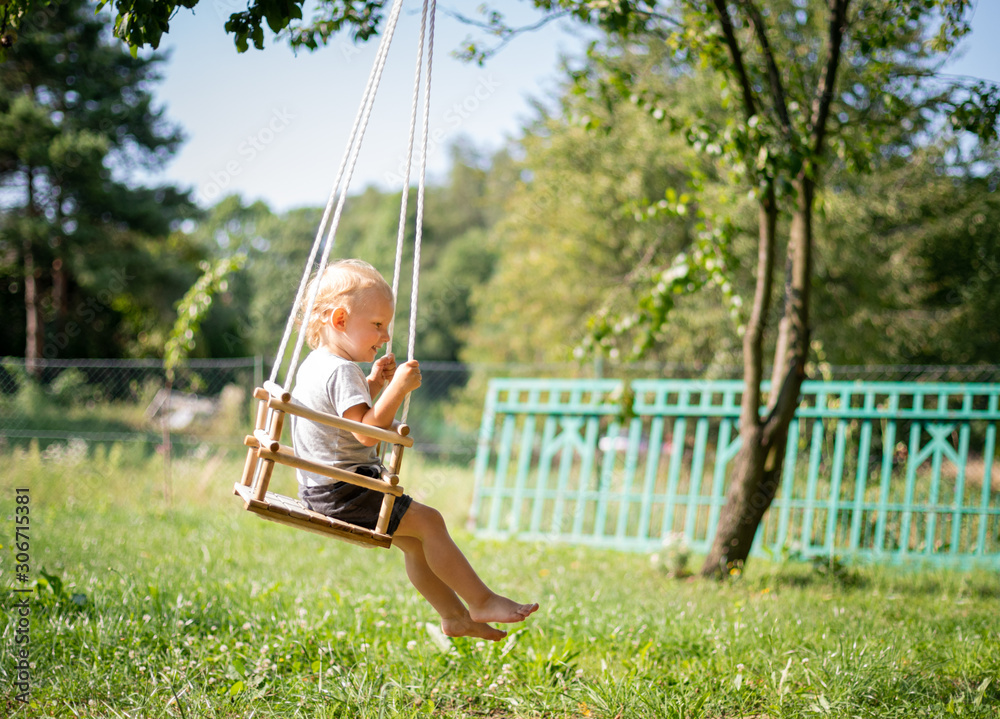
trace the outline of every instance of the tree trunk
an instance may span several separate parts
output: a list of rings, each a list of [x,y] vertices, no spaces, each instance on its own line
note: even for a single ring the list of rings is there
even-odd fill
[[[30,239],[25,239],[23,246],[24,285],[24,297],[26,316],[26,335],[25,358],[26,370],[31,374],[36,376],[41,373],[41,365],[44,327],[38,288],[38,271],[35,266],[34,257]]]
[[[741,408],[740,435],[742,444],[733,462],[725,505],[721,511],[714,541],[701,573],[707,577],[722,578],[741,571],[749,555],[757,530],[779,487],[789,427],[795,413],[809,349],[809,289],[811,270],[813,185],[804,173],[797,178],[798,199],[792,223],[788,251],[788,277],[783,316],[785,340],[776,350],[774,377],[780,380],[771,390],[764,416],[760,417],[761,343],[765,328],[773,262],[765,259],[765,251],[773,252],[773,227],[768,234],[762,226],[754,309],[744,342],[744,372],[746,381]],[[761,206],[761,224],[767,220],[766,205]]]
[[[769,185],[763,194],[759,209],[759,232],[758,259],[754,300],[743,343],[744,373],[744,390],[741,401],[740,432],[741,446],[733,462],[726,502],[721,512],[713,544],[700,573],[707,577],[724,577],[733,567],[731,556],[746,556],[757,526],[749,509],[762,502],[760,481],[768,448],[763,444],[764,434],[760,416],[761,396],[760,387],[763,368],[763,342],[766,332],[773,291],[774,261],[778,210],[773,185]]]
[[[36,267],[31,235],[34,231],[34,222],[29,222],[27,234],[23,239],[24,297],[26,320],[25,366],[28,373],[37,377],[41,374],[41,361],[43,354],[44,324],[39,294],[38,278],[40,273]],[[33,168],[29,167],[26,172],[27,196],[27,214],[32,220],[39,215],[35,201],[33,184],[34,174]]]
[[[761,199],[759,256],[753,312],[744,339],[744,389],[741,406],[740,429],[741,446],[733,462],[726,502],[721,512],[711,550],[702,569],[702,576],[722,578],[744,566],[758,528],[776,493],[780,479],[789,427],[797,407],[810,345],[809,302],[812,271],[812,215],[815,186],[837,74],[850,0],[829,0],[828,52],[811,109],[809,151],[794,181],[796,195],[787,253],[786,288],[767,409],[761,418],[762,341],[766,328],[772,283],[775,224],[777,213],[772,183]],[[744,4],[768,66],[771,98],[778,112],[784,132],[792,138],[780,75],[767,38],[763,19],[753,4]],[[716,12],[742,88],[747,118],[757,110],[741,59],[742,55],[725,1],[715,0]]]

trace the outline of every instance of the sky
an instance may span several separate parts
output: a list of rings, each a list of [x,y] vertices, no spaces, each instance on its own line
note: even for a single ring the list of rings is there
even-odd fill
[[[154,93],[168,120],[180,126],[188,139],[158,179],[193,189],[198,203],[207,207],[227,194],[240,193],[246,201],[263,200],[275,211],[327,203],[376,52],[376,40],[357,46],[345,35],[319,51],[294,53],[283,43],[269,36],[265,50],[239,54],[222,26],[230,13],[245,6],[240,0],[201,0],[194,13],[181,8],[159,49],[170,53]],[[484,152],[493,152],[535,116],[533,102],[552,102],[562,77],[560,63],[580,57],[588,39],[583,27],[566,19],[514,39],[482,67],[458,60],[452,52],[477,31],[453,17],[449,11],[475,16],[475,9],[453,1],[439,4],[435,40],[430,122],[429,178],[444,175],[448,166],[448,146],[462,137]],[[351,185],[352,193],[372,184],[389,190],[400,190],[409,126],[421,3],[411,0],[405,2]],[[994,39],[1000,26],[1000,0],[978,0],[973,22],[973,30],[945,71],[1000,81],[1000,44]],[[523,0],[506,6],[511,24],[529,24],[538,18]]]

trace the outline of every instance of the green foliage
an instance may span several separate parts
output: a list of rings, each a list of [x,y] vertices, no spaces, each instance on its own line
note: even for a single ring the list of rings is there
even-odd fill
[[[1000,335],[996,319],[1000,292],[1000,218],[993,186],[997,179],[959,170],[942,156],[946,148],[927,148],[886,164],[878,173],[860,177],[837,173],[820,199],[815,291],[816,339],[822,344],[827,360],[834,364],[971,364],[992,362]]]
[[[775,107],[756,94],[757,113],[741,120],[739,88],[725,74],[727,60],[708,16],[692,12],[684,22],[623,42],[610,38],[592,46],[584,65],[569,72],[557,112],[541,116],[516,145],[519,175],[494,234],[498,255],[497,272],[477,297],[477,316],[467,358],[528,361],[564,359],[574,346],[623,358],[639,355],[694,364],[739,365],[739,334],[754,292],[760,191],[774,181],[783,209],[776,231],[784,237],[795,196],[791,180],[811,154],[787,143]],[[817,191],[812,314],[817,348],[833,363],[992,362],[994,356],[979,349],[996,334],[985,322],[997,285],[990,188],[997,184],[995,146],[988,131],[975,143],[941,131],[942,122],[972,96],[964,82],[921,95],[920,87],[933,87],[931,38],[927,8],[911,5],[915,19],[900,19],[896,4],[867,4],[862,25],[853,25],[826,151],[830,161]],[[822,49],[823,13],[814,5],[767,16],[783,29],[778,57],[816,58]],[[818,84],[819,68],[792,61],[782,68],[785,83],[805,96]],[[600,252],[614,237],[635,237],[636,250]],[[789,94],[793,120],[805,122],[807,101]],[[754,66],[754,87],[767,86],[766,69]],[[778,302],[765,322],[773,329],[783,308]],[[630,186],[639,166],[650,180]],[[657,176],[652,166],[670,162],[671,172]],[[945,262],[949,244],[963,249]],[[961,328],[972,320],[977,330],[963,335]],[[972,262],[979,274],[958,270]],[[891,50],[901,46],[912,49],[912,56]],[[578,318],[590,316],[586,333]],[[968,305],[958,298],[976,295]]]
[[[89,385],[87,376],[77,368],[70,368],[61,372],[55,380],[49,385],[49,392],[55,401],[59,404],[67,407],[72,405],[81,403],[85,404],[100,399],[100,391]]]
[[[658,345],[668,343],[668,318],[680,297],[710,287],[718,288],[728,306],[731,319],[736,323],[739,332],[743,331],[741,311],[742,299],[735,294],[730,279],[734,263],[730,248],[733,229],[728,223],[720,222],[713,228],[703,218],[693,227],[697,237],[692,244],[690,256],[683,252],[675,256],[669,266],[654,276],[655,284],[637,298],[637,310],[610,318],[606,312],[600,311],[588,321],[588,333],[576,351],[578,357],[585,357],[599,351],[619,359],[617,346],[624,335],[635,336],[631,351],[622,359],[633,360],[643,358]],[[686,206],[683,199],[675,206],[676,195],[670,187],[663,202],[649,209],[670,211],[683,216]]]
[[[940,4],[946,19],[934,41],[927,39],[935,19],[931,3],[911,2],[902,13],[900,3],[875,3],[854,12],[835,69],[840,74],[828,117],[820,112],[814,89],[828,81],[827,23],[832,21],[833,6],[820,3],[776,3],[763,15],[750,5],[728,10],[678,2],[678,22],[661,25],[659,34],[631,39],[649,48],[664,42],[682,59],[672,70],[706,74],[705,99],[694,110],[676,105],[658,82],[663,67],[642,68],[614,45],[598,53],[592,48],[590,69],[575,75],[575,90],[607,105],[629,100],[684,139],[702,157],[716,163],[715,174],[729,182],[733,193],[749,192],[765,209],[773,197],[782,215],[812,218],[812,208],[799,205],[802,177],[815,184],[829,174],[830,156],[839,158],[852,171],[870,171],[897,153],[912,153],[914,143],[948,114],[956,131],[976,130],[983,148],[996,136],[997,91],[959,81],[949,85],[935,78],[931,60],[967,32],[964,1]],[[662,340],[674,293],[706,287],[717,268],[729,265],[704,249],[690,256],[707,258],[707,263],[695,263],[703,277],[690,283],[684,272],[692,262],[686,257],[676,270],[668,268],[653,277],[653,289],[640,293],[638,311],[610,320],[600,315],[592,322],[593,332],[586,345],[606,350],[631,341],[638,326],[640,339],[633,343],[632,355],[640,356]],[[729,254],[731,220],[706,198],[698,167],[693,172],[706,227],[723,240],[715,243],[723,254]],[[714,279],[730,288],[734,277]]]
[[[277,216],[263,202],[245,206],[240,198],[233,195],[218,202],[192,232],[192,241],[214,253],[246,252],[246,269],[230,284],[232,298],[218,331],[210,338],[212,355],[257,353],[269,356],[277,349],[322,213],[319,208],[302,208]],[[492,272],[492,252],[484,247],[483,236],[493,219],[485,161],[469,148],[456,147],[450,177],[440,186],[427,187],[417,333],[416,356],[423,361],[454,361],[467,340],[465,331],[471,320],[470,295]],[[358,257],[372,263],[391,282],[393,275],[401,196],[370,188],[348,198],[330,257]],[[411,189],[396,318],[394,351],[405,354],[409,320],[415,190]]]
[[[177,319],[164,346],[164,364],[166,369],[168,382],[173,383],[176,366],[189,356],[195,346],[197,334],[211,307],[214,295],[227,291],[229,276],[243,268],[246,261],[246,254],[237,254],[217,261],[201,263],[202,275],[187,292],[177,305]]]
[[[0,276],[6,291],[0,297],[3,315],[11,319],[0,332],[0,354],[34,353],[48,358],[85,355],[118,356],[142,352],[143,341],[135,339],[151,326],[163,321],[174,300],[191,281],[191,271],[162,248],[170,231],[194,210],[184,193],[171,186],[143,187],[132,176],[137,167],[155,171],[176,149],[182,137],[153,105],[151,86],[158,73],[159,58],[135,59],[107,42],[101,21],[93,17],[93,7],[83,0],[70,0],[38,8],[38,16],[24,22],[18,41],[0,68],[0,180],[7,194],[0,216]]]
[[[623,359],[649,350],[655,358],[708,364],[736,343],[739,321],[727,322],[727,313],[738,308],[740,291],[731,281],[742,260],[729,248],[736,229],[720,208],[733,217],[743,212],[728,188],[720,189],[701,156],[686,148],[683,139],[664,133],[664,116],[607,91],[608,66],[594,48],[585,67],[571,73],[557,112],[541,117],[518,144],[523,158],[514,168],[515,182],[506,200],[504,216],[492,232],[499,261],[490,283],[476,294],[477,318],[467,357],[479,361],[563,361],[585,349],[600,349]],[[625,73],[658,77],[660,91],[678,116],[697,113],[706,90],[700,77],[683,74],[663,47],[653,44],[634,54],[609,39],[606,56],[619,58]],[[663,323],[664,314],[679,305],[683,308],[669,330]],[[711,287],[702,299],[691,299],[688,285]],[[593,316],[589,330],[580,319]]]
[[[338,31],[349,29],[356,40],[366,40],[377,32],[385,0],[324,0],[315,7],[316,17],[308,24],[302,24],[304,0],[251,0],[245,10],[230,13],[224,24],[225,30],[233,36],[237,52],[245,52],[251,44],[257,49],[263,49],[265,44],[265,27],[276,34],[289,29],[293,46],[314,49],[327,42]],[[158,48],[162,35],[170,31],[170,21],[181,8],[194,9],[200,0],[99,0],[99,8],[112,7],[114,12],[114,34],[129,45],[134,57],[140,47]]]

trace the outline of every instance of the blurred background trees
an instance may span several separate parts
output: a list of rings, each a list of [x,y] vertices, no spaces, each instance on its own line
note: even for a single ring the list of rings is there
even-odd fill
[[[183,192],[172,186],[143,187],[132,181],[135,170],[160,168],[183,139],[179,129],[167,124],[150,91],[160,59],[133,59],[119,43],[110,43],[104,24],[93,16],[93,6],[82,0],[71,0],[53,5],[31,25],[0,67],[0,195],[4,199],[0,220],[0,272],[5,280],[0,300],[5,321],[0,332],[0,354],[24,355],[30,364],[41,357],[101,355],[113,357],[143,352],[169,319],[173,299],[196,276],[188,264],[199,251],[168,235],[196,210]]]
[[[278,214],[264,204],[228,196],[210,208],[195,208],[182,188],[139,186],[133,170],[161,167],[183,139],[154,101],[159,58],[135,59],[112,42],[86,2],[71,0],[48,9],[40,22],[25,23],[0,72],[0,301],[6,322],[0,329],[0,354],[42,357],[160,357],[176,303],[199,274],[198,263],[246,250],[249,261],[206,317],[196,356],[221,357],[274,352],[322,208],[301,208]],[[747,302],[753,293],[744,271],[756,262],[756,211],[743,186],[670,128],[670,123],[718,121],[731,99],[713,76],[653,34],[622,39],[609,35],[585,57],[569,60],[558,96],[539,100],[537,117],[502,150],[490,156],[461,141],[453,149],[452,170],[428,191],[417,354],[424,360],[510,361],[570,361],[589,333],[586,317],[627,312],[650,277],[690,245],[699,210],[725,216],[733,227],[729,275],[733,294]],[[835,364],[994,363],[1000,338],[1000,218],[995,191],[1000,178],[996,142],[960,143],[943,114],[917,114],[874,107],[877,77],[851,68],[854,105],[836,117],[835,158],[818,192],[813,313],[815,358]],[[728,369],[741,363],[740,319],[718,286],[677,297],[669,325],[647,355],[652,360]],[[390,274],[400,194],[367,187],[350,198],[334,254],[362,256]],[[878,142],[862,142],[860,130],[878,114]],[[405,335],[409,278],[404,279],[398,333]],[[636,93],[615,91],[615,79],[631,78]],[[655,110],[659,101],[667,102],[672,119]]]

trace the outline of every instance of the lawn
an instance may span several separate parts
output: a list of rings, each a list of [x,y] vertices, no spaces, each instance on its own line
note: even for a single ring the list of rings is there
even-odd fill
[[[500,643],[447,639],[437,630],[433,612],[408,585],[398,551],[366,550],[272,524],[244,512],[229,491],[242,466],[242,454],[206,446],[172,462],[173,502],[163,500],[163,461],[139,444],[77,445],[8,450],[0,458],[6,469],[0,482],[0,575],[5,591],[0,666],[5,714],[14,717],[352,717],[603,717],[1000,717],[1000,577],[996,573],[752,561],[746,572],[725,585],[669,577],[647,556],[556,545],[482,542],[463,532],[471,491],[471,471],[413,460],[403,483],[446,514],[461,546],[490,585],[516,598],[541,602],[541,610]],[[17,579],[16,488],[28,488],[30,516],[28,582]],[[31,704],[18,701],[16,640],[28,636]],[[29,629],[19,632],[16,597],[29,596]]]

